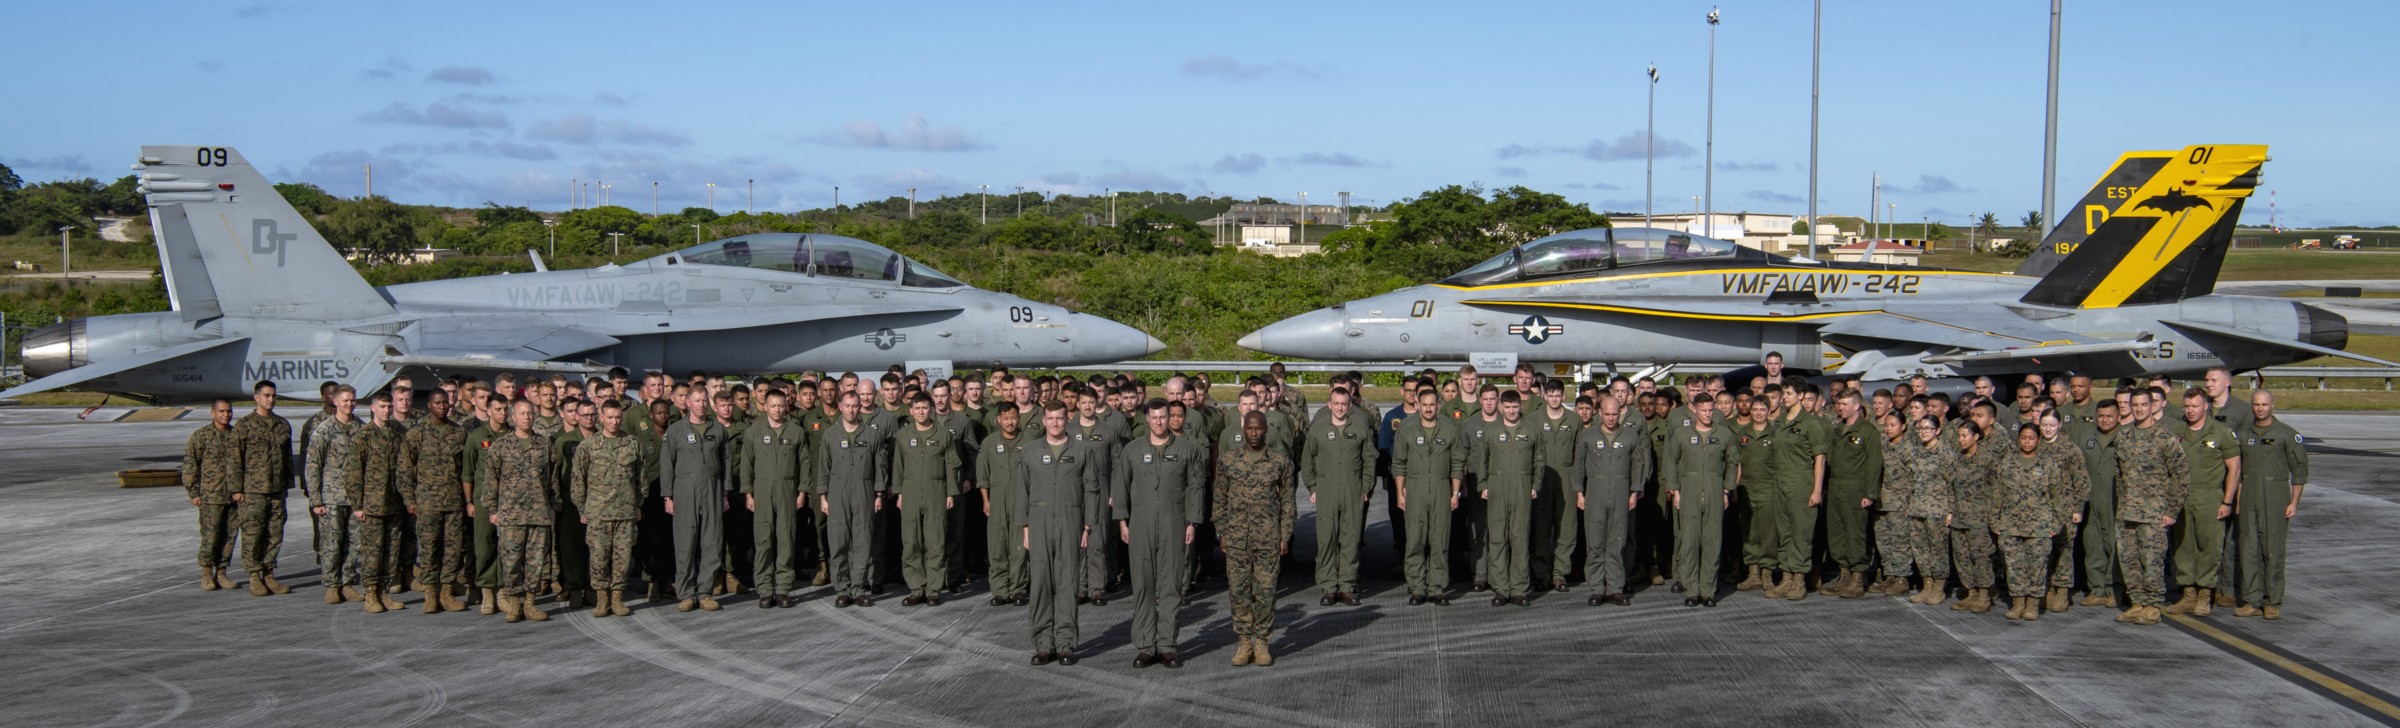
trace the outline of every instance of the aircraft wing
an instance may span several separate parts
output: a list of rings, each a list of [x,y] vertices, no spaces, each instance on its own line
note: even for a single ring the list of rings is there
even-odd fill
[[[530,317],[444,317],[418,321],[406,355],[414,357],[544,361],[617,345],[620,339],[588,329]]]
[[[249,337],[231,337],[179,344],[128,355],[111,357],[100,362],[79,367],[34,380],[0,393],[0,399],[4,399],[66,387],[137,368],[161,364],[172,360],[213,350],[231,344],[247,341]]]

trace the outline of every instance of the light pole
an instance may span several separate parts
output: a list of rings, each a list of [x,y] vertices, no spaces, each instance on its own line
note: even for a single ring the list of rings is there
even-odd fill
[[[832,186],[833,193],[834,215],[834,222],[837,227],[841,219],[841,206],[839,200],[839,185]]]
[[[608,206],[610,203],[610,191],[614,186],[603,182],[598,184],[601,191],[601,206]]]
[[[579,178],[571,178],[570,185],[570,211],[580,209],[581,200],[580,196],[581,188],[581,184]]]
[[[908,204],[907,213],[908,219],[914,219],[914,209],[916,188],[907,188],[908,196]]]
[[[62,258],[62,271],[61,275],[62,281],[71,280],[71,248],[70,231],[77,227],[72,225],[58,227],[61,236]]]
[[[1704,236],[1713,237],[1713,89],[1714,67],[1714,43],[1717,27],[1720,23],[1720,11],[1713,7],[1707,18],[1709,29],[1709,50],[1706,131],[1707,137],[1704,156],[1704,188],[1705,212],[1709,213],[1704,222]]]
[[[746,179],[747,196],[746,209],[746,214],[755,215],[755,179]]]
[[[1821,50],[1821,22],[1822,0],[1815,0],[1812,18],[1811,110],[1808,208],[1808,242],[1807,257],[1814,261],[1817,254],[1817,196],[1818,174],[1819,103],[1819,74]]]
[[[2051,225],[2057,224],[2051,214],[2055,194],[2055,183],[2060,44],[2063,0],[2051,0],[2050,37],[2043,165],[2042,198],[2040,202],[2041,223]],[[2038,240],[2041,230],[2032,231]]]
[[[1016,194],[1016,216],[1021,217],[1023,212],[1022,197],[1025,188],[1021,185],[1015,186]]]
[[[659,215],[659,182],[654,179],[653,186],[653,217]]]
[[[1648,92],[1648,122],[1645,144],[1645,186],[1644,223],[1645,227],[1651,227],[1654,174],[1655,104],[1655,88],[1660,76],[1655,64],[1650,64],[1647,73],[1649,79]]]
[[[1116,200],[1119,193],[1110,192],[1110,226],[1115,227],[1118,223],[1116,208]]]
[[[1692,224],[1687,224],[1686,228],[1683,232],[1689,233],[1693,224],[1699,224],[1699,218],[1701,214],[1701,209],[1702,200],[1701,196],[1692,196],[1692,200],[1694,205],[1693,219]]]
[[[701,245],[701,236],[702,232],[700,224],[690,224],[689,226],[694,228],[695,232],[695,246]]]
[[[612,239],[612,258],[618,255],[621,249],[620,243],[624,233],[618,232],[611,232],[606,234]]]
[[[1294,241],[1294,244],[1306,244],[1307,212],[1307,192],[1299,192],[1299,200],[1300,209],[1299,216],[1299,239]]]
[[[714,203],[714,191],[717,186],[714,182],[710,182],[706,184],[709,207],[713,213],[716,209]]]
[[[555,257],[555,228],[558,222],[553,219],[544,219],[542,222],[546,229],[548,257]]]
[[[981,203],[981,210],[979,214],[979,225],[988,225],[988,184],[978,184],[979,196]]]
[[[1890,238],[1893,226],[1896,221],[1896,203],[1887,203],[1885,222],[1886,239]]]

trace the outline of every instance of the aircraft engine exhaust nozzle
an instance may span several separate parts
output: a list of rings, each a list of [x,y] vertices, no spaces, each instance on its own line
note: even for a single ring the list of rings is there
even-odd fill
[[[2310,305],[2295,303],[2295,311],[2299,321],[2297,330],[2303,333],[2302,340],[2307,343],[2337,350],[2346,350],[2348,335],[2347,319],[2340,314]]]
[[[37,379],[69,370],[87,364],[86,323],[82,318],[43,327],[24,337],[21,360],[28,379]]]

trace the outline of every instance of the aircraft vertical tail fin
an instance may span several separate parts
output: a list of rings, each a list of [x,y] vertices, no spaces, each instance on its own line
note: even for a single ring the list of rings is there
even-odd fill
[[[2212,293],[2244,202],[2256,187],[2267,156],[2267,145],[2195,145],[2176,152],[2136,152],[2125,155],[2095,191],[2102,199],[2078,208],[2076,215],[2096,220],[2088,224],[2076,220],[2057,227],[2041,252],[2062,256],[2021,300],[2025,303],[2076,308],[2100,308],[2173,302]],[[2155,164],[2143,181],[2114,186],[2116,180],[2131,181]]]
[[[2134,202],[2131,193],[2153,179],[2174,155],[2173,151],[2133,151],[2124,153],[2087,193],[2058,220],[2050,221],[2051,229],[2016,271],[2015,276],[2046,277],[2067,257],[2067,253],[2081,243],[2103,223]]]
[[[225,315],[275,319],[347,320],[388,315],[394,310],[266,179],[230,146],[144,146],[138,164],[140,188],[151,208],[154,233],[172,301],[187,321]]]

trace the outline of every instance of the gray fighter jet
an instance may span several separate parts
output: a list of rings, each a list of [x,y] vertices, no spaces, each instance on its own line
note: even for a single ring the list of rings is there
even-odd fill
[[[1684,232],[1642,228],[1579,230],[1528,242],[1446,279],[1305,313],[1252,332],[1237,343],[1279,357],[1347,360],[1450,361],[1484,358],[1545,362],[1752,364],[1778,350],[1795,366],[1870,380],[2068,370],[2103,376],[2180,375],[2222,365],[2242,371],[2330,354],[2387,366],[2400,365],[2346,352],[2348,322],[2338,314],[2284,299],[2212,294],[2238,216],[2267,159],[2265,145],[2206,145],[2126,154],[2053,233],[2014,275],[1878,264],[1820,262],[1779,256]]]
[[[1157,339],[1114,321],[971,286],[875,244],[833,235],[761,234],[725,239],[622,266],[500,275],[372,287],[232,148],[215,146],[145,146],[135,167],[146,197],[173,311],[77,319],[43,328],[24,339],[23,364],[33,380],[0,397],[71,387],[159,400],[246,395],[255,381],[272,380],[292,396],[312,396],[328,380],[370,392],[400,372],[594,372],[616,365],[638,370],[762,373],[874,370],[906,362],[1024,367],[1100,364],[1143,357],[1164,348]]]

